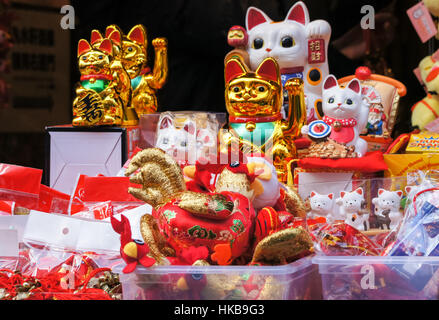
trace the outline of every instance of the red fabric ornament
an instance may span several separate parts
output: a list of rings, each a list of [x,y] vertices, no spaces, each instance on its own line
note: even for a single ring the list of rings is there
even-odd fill
[[[234,212],[223,220],[203,218],[194,215],[178,207],[175,201],[171,201],[163,206],[157,211],[152,212],[158,222],[159,228],[167,239],[170,245],[174,247],[177,251],[183,248],[205,246],[212,253],[216,244],[229,244],[232,249],[232,257],[236,258],[240,256],[248,249],[250,238],[253,233],[253,221],[255,214],[253,207],[247,198],[241,194],[228,192],[223,192],[223,194],[230,198],[235,204]]]
[[[125,216],[121,215],[121,221],[118,221],[113,215],[111,218],[111,223],[113,228],[115,232],[121,235],[121,245],[120,252],[122,259],[126,262],[126,266],[123,270],[124,273],[129,273],[133,272],[136,268],[138,263],[146,267],[151,267],[156,261],[152,258],[148,256],[150,250],[148,245],[142,241],[138,240],[133,240],[131,233],[131,227],[129,221]],[[134,255],[128,255],[126,251],[129,245],[131,251],[133,251]]]

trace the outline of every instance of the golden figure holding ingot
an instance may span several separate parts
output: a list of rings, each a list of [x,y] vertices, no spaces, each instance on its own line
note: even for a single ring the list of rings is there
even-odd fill
[[[78,64],[81,75],[80,82],[76,90],[76,97],[73,103],[73,118],[72,125],[77,126],[121,125],[123,120],[124,108],[124,102],[121,98],[121,93],[127,90],[127,83],[123,83],[123,74],[123,70],[118,69],[117,67],[113,68],[113,63],[115,60],[115,54],[113,48],[113,42],[109,39],[102,39],[93,46],[86,40],[81,39],[78,44]]]
[[[253,73],[240,59],[232,58],[226,62],[225,71],[225,98],[227,110],[229,114],[229,131],[220,135],[222,148],[227,148],[235,143],[240,146],[241,151],[253,153],[264,153],[267,157],[272,158],[278,174],[279,180],[283,182],[287,181],[287,165],[289,161],[297,156],[294,141],[300,134],[301,128],[306,122],[306,109],[303,91],[303,81],[297,78],[289,79],[285,86],[289,93],[289,108],[287,120],[282,120],[281,110],[282,106],[282,86],[278,64],[273,58],[266,58]]]

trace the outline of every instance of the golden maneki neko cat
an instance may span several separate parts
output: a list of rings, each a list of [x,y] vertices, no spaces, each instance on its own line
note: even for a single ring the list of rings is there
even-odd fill
[[[127,35],[123,35],[122,44],[122,63],[128,74],[131,80],[132,94],[131,105],[135,110],[139,117],[143,114],[149,114],[157,111],[158,106],[156,92],[163,87],[166,82],[168,74],[167,41],[165,38],[155,38],[152,42],[155,52],[155,59],[153,71],[148,67],[147,52],[147,34],[144,25],[135,25]],[[117,26],[113,25],[107,28],[106,34],[107,36],[116,30],[120,30]]]
[[[141,25],[134,26],[126,37],[117,25],[107,26],[104,37],[97,29],[92,31],[90,42],[83,39],[78,42],[78,62],[81,78],[76,90],[76,97],[73,103],[73,126],[85,126],[122,125],[126,126],[137,125],[140,115],[157,111],[157,104],[156,91],[165,85],[168,73],[167,54],[167,40],[163,38],[154,39],[152,43],[155,49],[155,65],[152,73],[147,65],[147,46],[146,29]]]
[[[297,157],[296,147],[293,140],[300,136],[301,127],[306,123],[306,109],[303,90],[303,81],[298,78],[293,78],[288,81],[285,86],[289,94],[289,107],[287,119],[283,120],[281,112],[283,98],[282,85],[278,63],[272,58],[266,58],[253,73],[242,59],[233,57],[226,61],[225,70],[225,98],[227,110],[229,114],[229,130],[220,134],[221,148],[228,148],[232,145],[238,145],[241,151],[245,153],[263,153],[267,157],[273,160],[280,181],[284,183],[287,179],[287,166],[289,161]]]
[[[113,46],[113,42],[107,38],[101,40],[93,46],[87,40],[81,39],[78,44],[78,60],[79,70],[81,74],[80,82],[76,89],[76,97],[73,103],[73,126],[80,126],[115,125],[121,125],[123,120],[124,102],[121,98],[121,93],[127,89],[127,83],[123,83],[123,75],[119,75],[124,72],[112,63],[116,61]]]

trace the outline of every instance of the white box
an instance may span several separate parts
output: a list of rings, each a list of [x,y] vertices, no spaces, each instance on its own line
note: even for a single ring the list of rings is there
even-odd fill
[[[71,195],[77,179],[80,174],[91,176],[95,176],[99,174],[106,176],[116,176],[118,172],[127,160],[131,152],[137,145],[139,134],[138,126],[124,128],[116,127],[81,128],[68,125],[62,126],[47,127],[46,144],[45,182],[52,188]]]

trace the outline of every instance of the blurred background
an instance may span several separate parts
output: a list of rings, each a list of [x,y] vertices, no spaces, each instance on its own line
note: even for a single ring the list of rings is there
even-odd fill
[[[9,62],[9,70],[1,70],[0,77],[7,85],[6,90],[0,90],[0,162],[44,169],[44,139],[46,126],[70,123],[74,86],[79,78],[76,56],[76,46],[80,38],[89,39],[91,30],[98,29],[105,31],[106,25],[117,24],[127,33],[135,24],[144,24],[147,28],[149,43],[156,37],[167,37],[169,45],[169,76],[167,84],[158,93],[159,111],[198,110],[225,112],[224,99],[223,58],[230,49],[226,40],[227,30],[234,25],[245,25],[245,14],[248,7],[253,6],[260,8],[274,20],[283,20],[295,0],[123,0],[102,0],[96,1],[72,0],[0,0],[0,28],[11,35],[10,41],[0,41],[0,58]],[[425,92],[414,75],[413,70],[422,58],[432,52],[439,43],[435,40],[422,44],[407,16],[406,10],[416,4],[418,0],[304,0],[309,10],[311,20],[324,19],[332,25],[332,35],[329,50],[329,71],[338,78],[353,74],[358,66],[368,63],[384,62],[386,72],[405,84],[409,90],[407,96],[401,99],[395,135],[410,131],[410,107],[425,96]],[[376,29],[366,36],[359,26],[362,18],[361,8],[364,4],[375,7]],[[63,30],[60,25],[61,18],[60,7],[70,3],[75,10],[75,30]],[[371,37],[371,52],[367,52],[364,45],[366,37]],[[153,66],[153,47],[149,45],[150,66]]]

